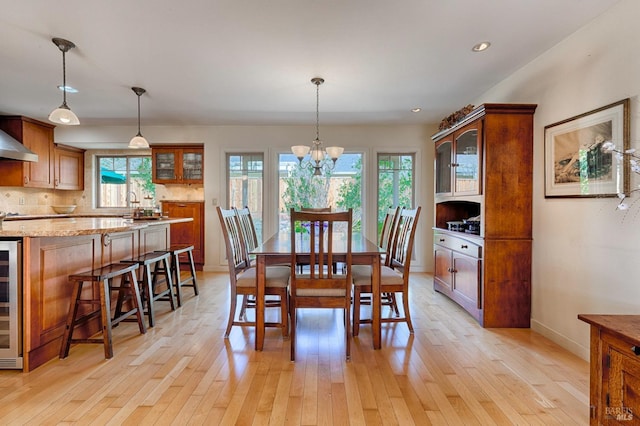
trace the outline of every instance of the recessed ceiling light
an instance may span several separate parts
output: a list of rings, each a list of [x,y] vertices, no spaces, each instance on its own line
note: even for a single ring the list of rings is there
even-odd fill
[[[65,89],[67,93],[78,93],[78,90],[70,86],[64,86],[61,85],[57,86],[60,91],[65,91]]]
[[[481,52],[487,49],[491,46],[491,43],[487,41],[484,41],[477,44],[472,47],[472,51],[477,52]]]
[[[412,107],[411,112],[416,113],[420,112],[421,110],[421,108],[417,107],[415,108],[413,108]]]

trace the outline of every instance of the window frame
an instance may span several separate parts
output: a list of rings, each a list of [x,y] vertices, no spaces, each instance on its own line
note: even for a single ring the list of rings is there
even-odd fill
[[[127,195],[132,192],[131,175],[131,159],[147,158],[151,167],[152,167],[152,158],[151,154],[140,154],[136,155],[120,154],[100,154],[95,156],[95,183],[94,187],[95,197],[95,204],[97,209],[129,209],[140,206],[143,197],[137,196],[138,203],[135,207],[132,203],[131,198]],[[101,159],[126,159],[126,187],[126,205],[110,206],[103,205],[101,186]],[[122,173],[119,171],[111,170],[117,173]]]

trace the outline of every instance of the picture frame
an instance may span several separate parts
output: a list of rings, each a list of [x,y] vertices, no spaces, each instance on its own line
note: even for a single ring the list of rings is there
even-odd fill
[[[612,141],[619,150],[626,151],[630,146],[629,98],[627,98],[591,111],[545,126],[544,130],[545,146],[545,198],[560,197],[583,198],[606,197],[616,197],[622,193],[628,195],[630,190],[630,167],[628,161],[620,162],[616,159],[616,154],[602,151],[601,147],[604,142]]]

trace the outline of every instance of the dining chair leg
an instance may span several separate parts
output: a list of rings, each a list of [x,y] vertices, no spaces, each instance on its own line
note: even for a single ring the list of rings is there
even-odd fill
[[[345,305],[345,325],[346,347],[346,360],[349,361],[351,360],[351,335],[350,312],[350,303]]]
[[[291,302],[291,298],[289,298],[290,302],[289,312],[290,316],[290,334],[289,332],[290,340],[290,360],[295,362],[296,330],[296,312],[295,308]]]
[[[407,291],[403,292],[402,296],[403,304],[404,314],[410,334],[414,334],[414,331],[411,319],[409,307],[409,305],[408,288]]]
[[[230,297],[230,301],[229,316],[226,330],[224,336],[224,338],[228,338],[235,319],[237,300],[237,295],[238,294],[233,291],[232,290]]]
[[[246,311],[248,306],[249,300],[249,295],[242,295],[242,302],[241,309],[239,315],[239,319],[242,320],[246,320]]]
[[[385,293],[385,295],[388,299],[390,304],[390,308],[395,317],[400,317],[400,315],[399,310],[397,305],[396,294],[392,292],[390,293]]]
[[[288,314],[289,310],[287,292],[288,294],[286,287],[280,295],[281,319],[282,329],[282,333],[283,339],[287,339],[289,336],[289,316]]]
[[[353,292],[353,336],[355,337],[359,335],[360,315],[360,300],[361,294],[357,286],[355,286]]]

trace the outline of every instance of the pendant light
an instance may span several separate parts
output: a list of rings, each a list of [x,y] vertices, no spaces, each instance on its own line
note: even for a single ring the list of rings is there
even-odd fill
[[[65,53],[76,46],[73,42],[60,38],[53,38],[52,41],[59,49],[62,53],[63,63],[63,82],[62,86],[63,96],[63,102],[61,106],[51,112],[49,116],[49,120],[55,123],[65,125],[79,125],[80,123],[78,118],[68,106],[66,102],[66,94],[67,90],[66,81],[66,66]]]
[[[311,146],[300,145],[291,147],[293,154],[298,158],[300,167],[309,167],[314,169],[314,175],[318,176],[322,175],[321,168],[333,169],[337,160],[343,152],[344,148],[335,146],[323,148],[322,142],[319,138],[319,86],[324,83],[324,79],[319,77],[311,78],[311,82],[316,85],[316,137]],[[310,158],[303,163],[303,160],[308,153]]]
[[[147,91],[145,89],[138,87],[132,87],[132,89],[138,98],[138,132],[136,136],[131,139],[128,146],[130,148],[138,149],[143,148],[149,148],[149,144],[147,140],[142,136],[140,129],[140,99],[141,95]]]

